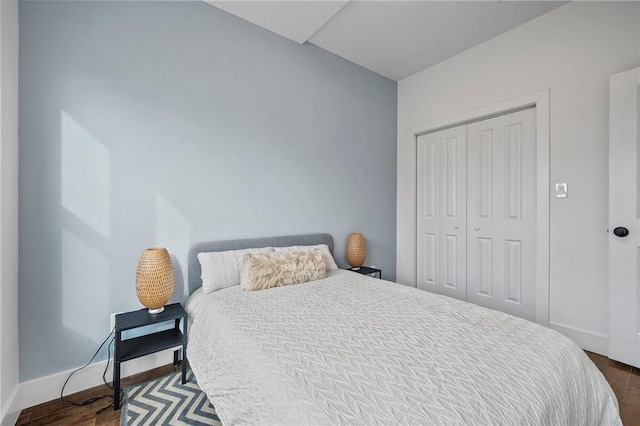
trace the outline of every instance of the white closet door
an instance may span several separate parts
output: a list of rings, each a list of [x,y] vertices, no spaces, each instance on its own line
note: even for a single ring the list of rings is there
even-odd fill
[[[417,216],[418,220],[417,258],[417,286],[422,289],[444,294],[464,300],[466,297],[466,125],[428,134],[418,137],[418,180],[417,184],[418,196]]]
[[[535,321],[536,273],[536,183],[535,108],[472,123],[467,126],[468,144],[468,178],[467,182],[468,248],[467,300],[474,303]]]

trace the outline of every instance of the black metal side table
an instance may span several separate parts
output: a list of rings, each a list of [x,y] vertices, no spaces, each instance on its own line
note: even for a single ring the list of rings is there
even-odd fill
[[[163,312],[156,314],[149,314],[147,308],[135,311],[115,315],[115,343],[113,376],[114,396],[114,410],[120,409],[120,363],[167,349],[182,346],[182,384],[186,383],[186,359],[187,337],[187,315],[180,303],[166,305]],[[122,340],[121,335],[123,331],[130,330],[149,325],[165,322],[175,320],[174,328],[151,333],[138,337]],[[175,349],[173,366],[178,364],[180,349]],[[182,332],[179,326],[182,319]]]
[[[374,268],[365,266],[361,266],[360,268],[349,268],[348,270],[359,273],[363,275],[371,276],[377,278],[382,279],[381,269]]]

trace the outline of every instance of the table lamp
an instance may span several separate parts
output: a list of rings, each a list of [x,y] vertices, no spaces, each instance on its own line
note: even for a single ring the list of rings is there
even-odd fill
[[[164,305],[171,299],[174,289],[175,283],[172,262],[167,249],[161,248],[151,248],[144,250],[138,262],[136,274],[136,293],[139,300],[149,311],[149,314],[158,314],[164,310]]]
[[[346,252],[347,261],[350,266],[355,269],[359,269],[364,263],[366,258],[366,245],[364,237],[361,233],[351,233],[347,239]]]

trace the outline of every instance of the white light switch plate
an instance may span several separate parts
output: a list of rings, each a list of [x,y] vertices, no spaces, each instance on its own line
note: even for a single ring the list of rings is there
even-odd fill
[[[568,196],[568,185],[565,181],[564,183],[556,183],[555,186],[555,197],[558,198],[567,198]]]

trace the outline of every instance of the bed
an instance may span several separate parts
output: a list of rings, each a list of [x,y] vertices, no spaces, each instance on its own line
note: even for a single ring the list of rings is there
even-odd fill
[[[189,253],[189,284],[192,294],[185,305],[190,317],[188,358],[198,384],[214,405],[223,424],[274,424],[291,425],[314,424],[525,424],[620,425],[617,400],[602,374],[575,343],[557,332],[528,321],[451,298],[342,270],[330,272],[324,279],[261,291],[245,291],[236,286],[206,294],[200,288],[200,267],[196,253],[253,247],[325,244],[333,251],[333,242],[329,234],[308,235],[205,243],[195,245]]]

